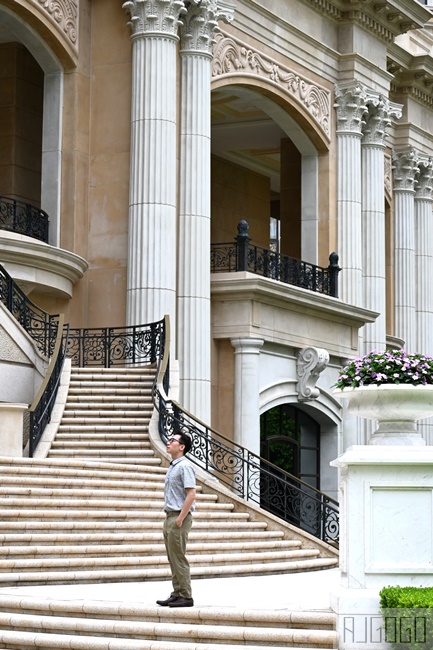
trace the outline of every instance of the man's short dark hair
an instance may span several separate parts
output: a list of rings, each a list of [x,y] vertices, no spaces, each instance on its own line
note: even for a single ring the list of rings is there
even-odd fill
[[[178,431],[174,431],[173,436],[178,436],[179,441],[181,445],[185,447],[184,451],[184,455],[186,455],[190,450],[192,446],[192,442],[190,436],[184,432],[177,430]]]

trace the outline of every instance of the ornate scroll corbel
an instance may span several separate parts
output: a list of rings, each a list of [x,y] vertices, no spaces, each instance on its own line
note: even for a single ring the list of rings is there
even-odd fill
[[[302,349],[299,353],[297,359],[297,376],[298,380],[297,387],[299,401],[305,401],[315,399],[319,396],[320,392],[316,384],[321,373],[329,362],[329,355],[327,350],[310,346]]]

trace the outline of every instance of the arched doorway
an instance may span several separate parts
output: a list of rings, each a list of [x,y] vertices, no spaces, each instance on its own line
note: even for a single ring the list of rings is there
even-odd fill
[[[261,507],[295,525],[315,534],[320,525],[320,506],[315,491],[320,489],[320,425],[309,415],[292,404],[281,404],[270,409],[260,415],[260,436],[262,477],[260,486],[261,498]],[[280,474],[276,468],[283,470]]]

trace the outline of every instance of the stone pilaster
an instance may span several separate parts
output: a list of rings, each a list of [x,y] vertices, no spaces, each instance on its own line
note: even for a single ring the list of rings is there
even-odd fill
[[[369,90],[367,99],[368,111],[365,117],[365,125],[363,130],[362,151],[362,235],[363,257],[363,307],[380,313],[375,322],[366,324],[363,329],[363,354],[375,349],[381,350],[386,348],[386,299],[385,212],[384,200],[385,166],[384,156],[386,132],[393,118],[397,119],[401,117],[401,106],[393,103],[378,94],[373,94]]]
[[[417,333],[416,350],[425,354],[433,355],[433,252],[431,248],[433,239],[432,197],[433,183],[433,162],[431,158],[419,162],[419,173],[416,180],[415,191],[415,261],[416,283],[416,329]]]
[[[415,305],[416,301],[415,278],[415,178],[418,171],[418,155],[414,149],[407,149],[403,151],[393,151],[394,208],[395,214],[394,265],[395,287],[395,335],[405,340],[405,349],[410,352],[416,352],[416,322]]]
[[[203,421],[210,422],[210,350],[211,338],[210,315],[210,143],[211,139],[210,92],[213,35],[218,29],[218,19],[231,20],[228,3],[222,9],[215,0],[194,0],[189,6],[180,30],[181,42],[181,99],[180,136],[178,277],[177,312],[178,316],[177,347],[180,366],[180,401],[184,407]]]
[[[338,232],[338,252],[341,265],[345,272],[341,275],[340,290],[340,297],[343,301],[362,306],[362,235],[361,212],[361,147],[362,129],[367,108],[366,103],[367,95],[363,85],[356,83],[336,85],[335,92],[335,106],[337,113],[337,127],[338,167],[337,190]]]
[[[260,424],[259,391],[260,384],[259,377],[259,371],[260,349],[263,345],[263,339],[239,338],[230,340],[235,350],[235,385],[234,406],[235,410],[234,417],[234,441],[260,456]]]
[[[131,0],[122,4],[131,17],[130,24],[132,31],[132,84],[131,139],[127,296],[127,325],[140,324],[159,320],[166,314],[170,314],[173,340],[176,320],[176,149],[177,127],[176,121],[177,89],[176,71],[178,32],[181,15],[186,12],[183,0]]]

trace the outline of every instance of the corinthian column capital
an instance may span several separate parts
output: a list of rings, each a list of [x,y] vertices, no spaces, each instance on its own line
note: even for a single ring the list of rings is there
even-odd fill
[[[365,122],[363,130],[363,144],[369,145],[384,146],[385,140],[388,135],[386,131],[391,123],[392,119],[400,119],[402,112],[402,105],[390,101],[386,98],[378,94],[371,91],[367,93],[367,112],[364,118]]]
[[[337,113],[337,133],[353,133],[361,136],[364,122],[364,116],[367,110],[366,99],[367,101],[367,93],[365,88],[359,83],[353,82],[349,84],[342,84],[335,86],[335,100],[334,107]]]
[[[192,0],[189,2],[185,0],[188,7],[187,13],[183,20],[180,31],[181,35],[181,51],[187,51],[205,53],[212,57],[212,46],[214,42],[213,34],[219,32],[218,21],[231,22],[234,16],[234,5],[226,0]]]
[[[419,161],[418,172],[415,183],[415,199],[422,200],[433,200],[433,158],[427,158]]]
[[[393,151],[392,156],[392,163],[394,187],[394,191],[407,191],[412,192],[414,191],[415,179],[418,172],[418,166],[419,160],[417,152],[414,149],[410,148],[402,151]]]
[[[177,39],[177,34],[178,28],[181,23],[180,16],[186,13],[185,3],[184,0],[128,0],[123,3],[123,7],[130,15],[131,19],[128,23],[131,27],[133,37],[142,36],[148,33],[159,33],[171,36]]]

